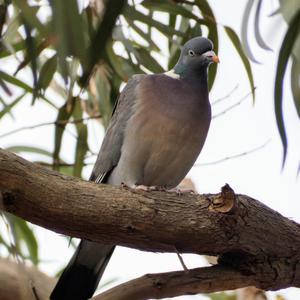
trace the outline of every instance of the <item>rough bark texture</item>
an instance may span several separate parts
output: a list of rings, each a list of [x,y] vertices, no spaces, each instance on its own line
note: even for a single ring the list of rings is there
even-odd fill
[[[200,292],[208,292],[235,288],[250,285],[265,289],[278,289],[293,286],[300,287],[300,226],[259,202],[245,195],[236,195],[227,184],[220,194],[192,195],[179,195],[162,192],[139,192],[122,188],[100,185],[65,176],[29,162],[5,151],[0,150],[0,209],[13,213],[29,221],[60,233],[87,239],[126,246],[148,251],[195,253],[219,256],[219,266],[191,271],[187,273],[181,272],[177,276],[187,276],[182,278],[194,278],[195,282],[190,282],[176,294]],[[161,291],[166,285],[169,294],[165,293],[165,297],[173,294],[175,279],[171,277],[154,288]],[[205,289],[201,284],[205,278],[211,281]],[[153,287],[152,280],[146,282]],[[199,274],[195,277],[192,272]],[[194,288],[198,284],[201,288]]]

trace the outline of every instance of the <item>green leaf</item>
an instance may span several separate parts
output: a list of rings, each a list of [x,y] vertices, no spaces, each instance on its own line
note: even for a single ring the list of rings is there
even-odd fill
[[[29,86],[29,85],[22,81],[18,79],[14,76],[9,75],[9,74],[2,71],[0,71],[0,78],[12,84],[21,88],[30,93],[33,93],[33,88]]]
[[[27,248],[29,253],[29,257],[33,264],[36,265],[38,264],[38,244],[33,232],[28,225],[26,221],[22,219],[15,216],[14,217],[14,222],[18,240],[23,240]]]
[[[191,29],[189,20],[186,18],[182,18],[181,17],[180,22],[178,29],[181,32],[185,32],[185,37],[177,37],[176,36],[174,40],[169,40],[169,52],[168,69],[172,69],[174,67],[178,60],[180,55],[180,46],[181,46],[191,38]],[[176,27],[171,27],[174,28]]]
[[[104,67],[105,66],[100,66],[102,67],[98,68],[96,73],[94,77],[95,81],[96,89],[96,93],[97,93],[96,97],[98,101],[99,105],[99,109],[101,113],[103,120],[103,124],[105,128],[107,128],[110,118],[113,107],[113,105],[111,101],[111,91],[110,76],[108,72]]]
[[[106,45],[110,38],[111,38],[111,34],[116,22],[117,18],[121,12],[126,2],[125,0],[111,0],[106,2],[105,11],[102,20],[95,33],[92,39],[91,45],[89,49],[89,54],[91,57],[89,61],[89,64],[87,68],[83,70],[83,74],[80,80],[81,85],[84,86],[91,75],[95,65],[97,64],[100,59],[104,58],[105,54]]]
[[[286,69],[289,58],[292,52],[293,47],[300,29],[300,9],[291,21],[289,25],[288,29],[282,42],[279,54],[276,73],[275,84],[274,96],[276,121],[283,147],[283,160],[282,167],[284,166],[286,158],[287,152],[287,145],[288,147],[283,117],[282,105],[283,91],[283,82]]]
[[[25,29],[26,39],[25,37],[26,51],[26,55],[31,63],[31,67],[33,78],[33,86],[34,86],[32,103],[33,105],[35,100],[38,96],[37,91],[37,60],[38,56],[34,38],[33,37],[31,33],[31,27],[27,24],[25,20],[24,20],[23,24]]]
[[[208,34],[208,38],[213,42],[214,46],[214,50],[217,55],[218,55],[219,47],[219,41],[217,23],[213,12],[209,4],[206,0],[196,0],[195,4],[196,3],[203,16],[205,20],[209,20],[210,21],[207,26],[209,30]],[[211,90],[215,80],[217,72],[218,64],[212,64],[210,67],[208,76],[209,90]]]
[[[87,125],[82,122],[79,122],[75,124],[75,125],[77,133],[77,140],[75,154],[75,162],[73,172],[73,176],[80,177],[81,177],[81,173],[84,165],[84,159],[86,154],[88,150],[88,140],[87,142],[88,132]],[[83,113],[81,105],[81,101],[78,97],[75,103],[74,109],[72,114],[75,120],[81,119],[83,117]]]
[[[55,37],[51,36],[50,36],[40,41],[39,42],[37,37],[35,38],[37,43],[38,41],[39,43],[36,49],[36,55],[39,55],[44,49],[48,47],[55,42]],[[31,57],[27,55],[26,55],[23,61],[18,65],[17,69],[14,74],[15,75],[29,63],[30,63],[31,59]]]
[[[3,90],[8,96],[12,96],[12,93],[9,88],[6,84],[1,78],[0,81],[0,85]]]
[[[84,32],[88,29],[83,27],[84,23],[83,20],[79,14],[77,1],[69,0],[51,0],[50,2],[52,10],[53,16],[53,22],[54,30],[57,34],[58,41],[57,43],[57,47],[59,62],[62,72],[63,77],[66,79],[69,71],[67,66],[66,57],[70,55],[74,55],[75,57],[79,58],[83,66],[85,66],[88,64],[86,50],[87,47],[84,36]]]
[[[31,153],[39,154],[44,155],[48,157],[52,157],[52,153],[49,151],[38,147],[30,146],[20,145],[16,145],[18,146],[11,146],[5,149],[7,150],[16,153],[26,152]]]
[[[295,105],[299,118],[300,116],[300,73],[300,61],[294,56],[293,56],[291,72],[291,87],[293,95]]]
[[[14,106],[19,103],[19,102],[25,95],[25,93],[23,94],[18,97],[8,105],[7,104],[1,112],[0,110],[0,119],[4,116],[5,116],[6,113],[9,113]]]
[[[131,76],[137,73],[144,73],[143,71],[139,70],[138,66],[136,66],[132,64],[126,59],[120,56],[115,54],[112,48],[112,45],[110,41],[107,45],[106,50],[106,54],[108,63],[111,65],[114,71],[123,81],[127,82]]]
[[[20,9],[21,15],[28,25],[32,28],[36,28],[42,35],[46,36],[47,34],[46,28],[40,21],[37,16],[37,13],[40,7],[38,6],[33,6],[35,5],[30,6],[27,1],[19,0],[13,0],[13,4],[17,6]]]
[[[162,68],[162,67],[151,55],[146,48],[136,48],[136,50],[139,54],[140,58],[139,63],[141,64],[149,70],[154,73],[162,73],[166,71]]]
[[[0,58],[9,57],[7,56],[13,55],[18,52],[25,49],[25,44],[24,40],[17,42],[13,44],[8,44],[8,42],[4,39],[2,42],[5,47],[4,49],[0,48],[1,49],[0,54]]]
[[[151,38],[148,33],[144,32],[141,28],[136,25],[132,19],[128,18],[126,18],[126,21],[132,30],[134,30],[143,40],[149,44],[149,49],[155,51],[159,51],[159,47],[158,46]]]
[[[131,18],[132,20],[139,21],[150,26],[152,26],[165,35],[168,39],[172,39],[173,34],[174,35],[181,36],[185,36],[185,34],[179,31],[160,22],[155,20],[149,16],[142,13],[130,6],[126,6],[124,10],[123,11],[125,18]]]
[[[266,44],[261,35],[259,26],[260,20],[260,16],[262,0],[259,0],[257,6],[255,14],[254,29],[255,37],[258,44],[261,48],[266,50],[268,51],[272,51],[272,49]]]
[[[76,98],[73,97],[68,101],[58,110],[58,114],[56,120],[55,132],[54,137],[54,142],[53,163],[53,168],[58,171],[59,165],[59,155],[61,147],[63,135],[67,122],[71,116],[74,108]]]
[[[188,19],[192,19],[197,20],[200,19],[190,11],[188,10],[183,6],[179,4],[174,4],[174,2],[169,0],[145,0],[140,4],[142,5],[146,8],[152,11],[158,11],[165,12],[172,15],[180,15]]]
[[[6,17],[8,4],[9,4],[8,1],[3,2],[5,3],[2,2],[0,5],[0,36],[2,36],[3,25],[4,25]]]
[[[227,26],[224,26],[225,31],[229,37],[234,46],[238,53],[241,59],[246,70],[250,85],[252,93],[253,101],[255,101],[255,89],[253,75],[251,66],[249,61],[242,48],[241,43],[237,35],[233,29]]]
[[[21,88],[27,92],[32,93],[34,92],[33,88],[24,82],[18,79],[14,76],[9,75],[9,74],[2,71],[0,71],[0,78],[7,82],[8,82],[16,86]],[[49,99],[44,96],[42,96],[40,97],[51,106],[55,108],[57,107],[49,100]]]
[[[40,72],[37,84],[38,91],[39,90],[45,91],[49,85],[55,73],[57,65],[57,57],[58,56],[54,55],[46,61],[42,67]]]
[[[245,51],[245,52],[249,58],[251,60],[256,63],[260,63],[255,58],[252,52],[249,44],[247,35],[248,31],[248,27],[251,10],[254,3],[254,0],[248,0],[248,1],[245,8],[244,13],[242,20],[241,37],[243,47]]]
[[[13,234],[14,240],[16,247],[17,252],[23,257],[26,257],[22,250],[23,250],[21,246],[21,242],[23,242],[27,249],[29,254],[29,257],[33,264],[37,265],[39,260],[38,257],[38,244],[34,234],[32,230],[28,225],[28,223],[24,220],[16,216],[9,214],[4,214],[9,222],[11,229],[11,233]]]

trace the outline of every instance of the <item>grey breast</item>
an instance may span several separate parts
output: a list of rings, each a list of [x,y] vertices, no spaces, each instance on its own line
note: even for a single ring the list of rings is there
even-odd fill
[[[117,185],[123,182],[129,186],[139,185],[173,187],[177,186],[191,168],[200,153],[206,138],[211,118],[211,114],[209,101],[183,81],[160,74],[146,76],[135,88],[135,101],[132,114],[128,120],[124,133],[124,137],[119,161],[109,178],[108,182]]]

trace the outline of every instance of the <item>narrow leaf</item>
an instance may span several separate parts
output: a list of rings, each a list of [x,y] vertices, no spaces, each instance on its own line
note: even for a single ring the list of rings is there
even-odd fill
[[[12,93],[9,88],[6,84],[1,78],[0,81],[0,85],[3,90],[8,96],[12,96]]]
[[[37,265],[38,261],[38,244],[32,229],[30,229],[26,221],[20,218],[11,215],[12,218],[14,223],[16,233],[16,237],[18,240],[22,240],[25,244],[27,248],[29,253],[29,257],[33,264]]]
[[[33,88],[31,87],[26,83],[20,80],[13,76],[9,75],[9,74],[2,71],[0,71],[0,78],[7,82],[8,82],[16,86],[21,88],[27,92],[32,93],[34,92]],[[41,97],[41,98],[52,107],[56,108],[56,107],[49,99],[44,96]]]
[[[149,48],[150,50],[159,51],[159,48],[157,44],[150,38],[148,33],[146,33],[140,28],[136,25],[132,19],[128,18],[126,18],[126,20],[131,29],[135,31],[143,40],[149,44]]]
[[[31,63],[31,67],[33,78],[33,87],[34,85],[33,93],[33,97],[32,104],[34,104],[34,102],[37,96],[37,60],[38,56],[35,43],[35,40],[31,33],[31,27],[27,24],[25,20],[24,20],[23,24],[25,29],[26,39],[25,37],[26,50],[26,54],[29,59]]]
[[[19,103],[19,102],[25,95],[25,93],[23,94],[18,97],[13,101],[10,104],[6,105],[2,111],[0,111],[0,120],[4,115],[5,117],[6,113],[10,113],[10,112],[15,105]]]
[[[133,20],[139,21],[143,23],[147,24],[150,26],[152,26],[165,35],[168,39],[172,39],[172,36],[175,35],[180,36],[184,36],[185,34],[156,20],[147,15],[144,14],[138,11],[131,6],[126,6],[124,10],[123,9],[123,13],[126,18],[130,18]]]
[[[257,61],[254,56],[251,50],[248,40],[248,35],[247,37],[248,31],[249,22],[250,14],[252,9],[253,3],[254,5],[254,0],[248,0],[248,1],[245,8],[244,13],[242,20],[241,37],[243,47],[246,54],[249,58],[251,60],[254,62],[259,64],[260,62]]]
[[[87,46],[85,41],[84,34],[87,30],[84,26],[83,19],[79,13],[77,1],[69,0],[51,0],[50,2],[52,10],[53,16],[53,23],[58,40],[57,47],[59,60],[63,75],[66,79],[68,72],[66,61],[66,57],[70,55],[74,55],[75,57],[79,58],[83,66],[86,66],[88,57],[86,53]]]
[[[295,106],[299,117],[300,119],[300,61],[294,56],[293,56],[291,72],[291,87],[293,95]]]
[[[234,46],[238,53],[241,59],[246,70],[250,85],[252,93],[253,101],[255,101],[255,89],[253,75],[251,66],[249,61],[242,48],[239,38],[233,29],[227,26],[224,26],[225,31],[229,37]]]
[[[55,132],[54,139],[54,144],[53,161],[53,165],[55,170],[58,170],[59,159],[59,155],[61,147],[63,135],[65,128],[67,123],[63,123],[67,121],[68,121],[73,111],[76,98],[72,97],[69,102],[67,102],[58,110],[58,114],[56,120]]]
[[[75,162],[73,172],[73,176],[80,177],[81,177],[82,170],[84,165],[84,159],[86,154],[88,150],[88,140],[87,142],[88,132],[87,125],[83,123],[76,123],[75,125],[77,133],[77,140],[75,154]],[[83,117],[83,113],[81,105],[81,102],[79,98],[77,98],[72,115],[73,115],[74,119],[80,119]]]
[[[139,54],[140,58],[139,62],[145,67],[149,70],[154,73],[162,73],[165,71],[162,67],[151,55],[146,48],[137,48],[136,49]]]
[[[13,0],[14,4],[19,8],[22,16],[25,20],[28,25],[32,28],[36,28],[42,35],[46,36],[47,34],[47,29],[40,21],[37,16],[37,11],[38,11],[40,7],[38,6],[30,6],[27,1],[19,0]]]
[[[196,2],[195,2],[200,10],[205,20],[209,20],[210,21],[207,25],[209,30],[208,34],[208,38],[213,42],[214,46],[214,50],[216,54],[218,54],[219,48],[219,44],[218,29],[216,20],[213,12],[209,4],[206,0],[196,0]],[[208,82],[209,80],[209,89],[211,90],[215,80],[217,72],[218,64],[213,64],[210,66]]]
[[[257,6],[255,14],[254,31],[256,40],[259,46],[264,49],[269,51],[273,51],[272,50],[265,42],[261,35],[259,25],[260,21],[260,17],[261,9],[262,0],[259,0]]]
[[[41,148],[32,146],[18,145],[16,146],[11,146],[5,149],[7,150],[16,153],[20,153],[25,152],[39,154],[44,155],[48,157],[52,157],[52,153],[51,152]]]
[[[105,53],[105,49],[107,42],[111,36],[112,31],[115,25],[117,18],[121,12],[126,2],[125,0],[111,0],[106,2],[105,11],[104,15],[100,24],[97,29],[95,34],[92,40],[91,45],[89,49],[90,58],[88,67],[85,69],[80,81],[83,86],[85,85],[91,74],[95,65],[97,64],[100,59],[104,57]]]
[[[277,66],[275,82],[274,98],[275,106],[275,112],[277,125],[281,139],[283,147],[283,160],[282,167],[284,166],[286,158],[287,152],[287,138],[284,124],[282,107],[283,89],[283,82],[288,60],[292,52],[293,47],[300,29],[300,9],[291,21],[289,25],[288,29],[282,42],[277,63]]]
[[[50,83],[56,70],[57,64],[57,57],[58,56],[54,55],[45,62],[41,69],[38,80],[37,85],[38,90],[41,90],[42,92],[46,90]]]

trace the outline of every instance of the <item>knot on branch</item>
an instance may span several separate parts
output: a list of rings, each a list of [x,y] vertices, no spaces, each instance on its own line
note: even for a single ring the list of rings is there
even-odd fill
[[[0,208],[3,209],[10,207],[12,207],[14,203],[15,199],[15,197],[13,193],[12,192],[4,191],[0,191]]]
[[[209,208],[211,210],[218,212],[225,213],[229,213],[233,211],[236,205],[236,197],[234,192],[232,188],[227,184],[225,184],[222,188],[220,194],[214,198],[213,199]]]

